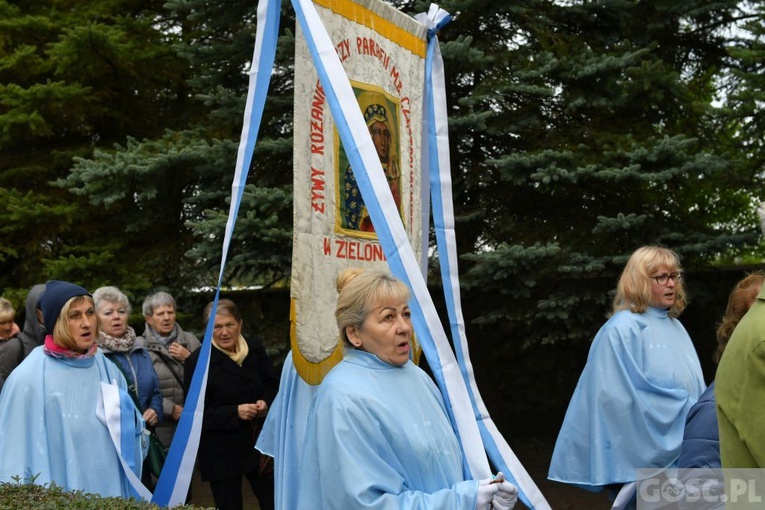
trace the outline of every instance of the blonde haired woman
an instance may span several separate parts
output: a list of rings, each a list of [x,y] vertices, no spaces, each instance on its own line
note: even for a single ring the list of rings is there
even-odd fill
[[[339,295],[335,315],[340,335],[346,346],[345,358],[323,379],[309,413],[301,462],[297,509],[421,509],[510,510],[517,500],[517,489],[499,476],[495,483],[491,480],[466,480],[460,444],[452,428],[440,392],[426,374],[409,360],[412,329],[408,287],[384,272],[351,268],[340,274],[338,281]]]
[[[46,485],[54,483],[68,491],[79,490],[108,497],[140,497],[140,488],[141,464],[148,448],[141,415],[126,392],[127,385],[119,369],[102,354],[96,343],[99,333],[98,321],[92,297],[84,287],[56,280],[48,282],[39,302],[47,334],[42,348],[36,349],[10,374],[0,398],[0,482],[20,481]]]
[[[591,346],[587,362],[571,400],[556,443],[549,472],[549,479],[579,486],[597,492],[607,489],[616,491],[636,480],[636,468],[665,468],[675,464],[679,456],[686,414],[705,389],[700,363],[691,339],[677,318],[687,305],[681,263],[674,251],[658,246],[643,246],[632,254],[619,279],[610,317],[597,334]]]
[[[671,250],[663,247],[653,246],[646,246],[640,248],[633,253],[627,263],[618,282],[610,316],[621,310],[628,310],[635,313],[644,313],[652,307],[666,310],[670,317],[677,318],[687,306],[686,292],[683,283],[683,273],[678,256]]]

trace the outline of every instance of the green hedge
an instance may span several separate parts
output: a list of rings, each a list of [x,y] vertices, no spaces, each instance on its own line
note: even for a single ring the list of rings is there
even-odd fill
[[[78,491],[67,491],[53,484],[49,485],[39,485],[29,482],[10,482],[0,483],[0,510],[23,509],[53,510],[64,509],[97,510],[148,510],[162,508],[155,504],[131,499],[127,500],[122,498],[112,497],[107,498]],[[204,508],[191,505],[179,505],[171,508],[176,509],[199,509]]]

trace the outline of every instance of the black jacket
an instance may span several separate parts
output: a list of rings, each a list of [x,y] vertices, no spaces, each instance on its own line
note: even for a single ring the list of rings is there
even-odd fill
[[[239,476],[259,468],[260,454],[254,447],[258,433],[265,417],[259,417],[252,421],[241,420],[238,415],[237,406],[244,403],[254,403],[258,400],[264,400],[270,406],[277,393],[279,381],[272,364],[262,345],[258,341],[246,340],[249,347],[249,353],[240,367],[225,354],[212,345],[198,457],[202,481],[219,480]],[[184,392],[188,393],[192,376],[199,358],[201,348],[194,351],[185,361]]]

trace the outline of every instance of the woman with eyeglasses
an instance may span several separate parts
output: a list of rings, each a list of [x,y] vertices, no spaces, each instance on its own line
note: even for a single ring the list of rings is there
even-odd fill
[[[685,417],[705,388],[700,362],[690,337],[677,318],[687,305],[680,260],[674,252],[664,247],[643,246],[632,254],[619,278],[610,316],[594,338],[585,367],[572,397],[557,440],[548,476],[552,480],[576,485],[591,491],[612,490],[619,501],[635,502],[633,490],[638,468],[662,469],[676,464],[682,443]]]

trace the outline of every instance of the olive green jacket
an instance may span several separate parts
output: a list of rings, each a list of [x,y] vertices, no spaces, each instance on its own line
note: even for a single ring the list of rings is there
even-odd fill
[[[730,339],[717,369],[715,393],[720,441],[721,458],[723,468],[765,468],[765,289],[763,289],[750,309],[744,316],[736,327]]]

